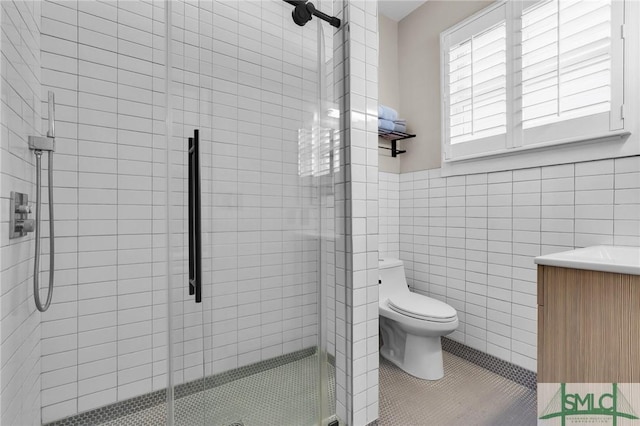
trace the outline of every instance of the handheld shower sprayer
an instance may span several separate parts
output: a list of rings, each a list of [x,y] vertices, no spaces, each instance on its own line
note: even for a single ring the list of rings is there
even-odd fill
[[[55,97],[53,91],[48,91],[48,129],[46,137],[41,137],[29,136],[28,141],[30,150],[34,151],[36,158],[36,199],[35,222],[35,247],[33,287],[36,308],[41,312],[45,312],[49,307],[52,301],[55,266],[55,243],[54,220],[53,175],[53,154],[55,150]],[[49,243],[50,247],[49,254],[49,280],[47,299],[43,306],[40,300],[39,286],[40,276],[40,271],[41,207],[42,202],[41,191],[41,159],[43,151],[47,151],[48,155],[48,188],[49,226],[50,230],[49,235]]]

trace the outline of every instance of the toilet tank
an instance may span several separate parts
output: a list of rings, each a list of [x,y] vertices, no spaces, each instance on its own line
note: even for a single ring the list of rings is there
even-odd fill
[[[389,297],[390,294],[405,292],[409,292],[407,284],[403,261],[390,258],[384,258],[379,260],[379,274],[380,280],[379,297],[381,301]]]

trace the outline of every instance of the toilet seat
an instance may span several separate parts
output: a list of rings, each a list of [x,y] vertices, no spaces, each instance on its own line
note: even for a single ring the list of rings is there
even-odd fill
[[[455,321],[457,317],[455,309],[447,304],[438,300],[415,293],[406,293],[394,295],[388,299],[388,306],[393,310],[401,314],[417,319],[427,321],[443,323]]]

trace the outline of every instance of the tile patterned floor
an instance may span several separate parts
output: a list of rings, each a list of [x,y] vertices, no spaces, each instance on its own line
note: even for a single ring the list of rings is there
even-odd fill
[[[443,351],[445,370],[445,377],[438,381],[421,380],[409,375],[385,359],[380,358],[380,415],[377,425],[384,426],[466,426],[476,425],[499,426],[536,425],[536,392],[468,361]]]
[[[199,392],[177,399],[175,405],[175,425],[182,426],[204,425],[211,426],[265,426],[269,425],[288,426],[314,425],[316,421],[318,402],[317,362],[316,354],[296,361],[211,388],[203,392]],[[101,424],[108,426],[161,425],[166,423],[166,406],[162,404]],[[335,373],[333,367],[329,366],[329,389],[328,402],[335,401],[334,391],[335,387]],[[329,409],[335,412],[335,404],[330,404]],[[203,413],[202,407],[206,407]]]
[[[444,351],[445,378],[435,382],[420,380],[411,376],[384,359],[380,359],[380,426],[430,426],[505,425],[512,426],[536,424],[536,396],[535,391]],[[265,426],[269,425],[298,426],[315,424],[318,404],[317,383],[317,357],[313,355],[302,359],[226,383],[203,392],[199,392],[180,398],[176,402],[176,426],[206,425],[229,426]],[[161,404],[101,424],[107,426],[159,425],[165,424],[166,406]],[[330,401],[334,401],[335,373],[330,368]],[[208,407],[203,414],[202,407]]]

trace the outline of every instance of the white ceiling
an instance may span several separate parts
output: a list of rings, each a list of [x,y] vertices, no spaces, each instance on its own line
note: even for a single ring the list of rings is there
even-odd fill
[[[401,20],[428,0],[380,0],[378,3],[378,9],[381,14],[393,20],[397,21]]]

